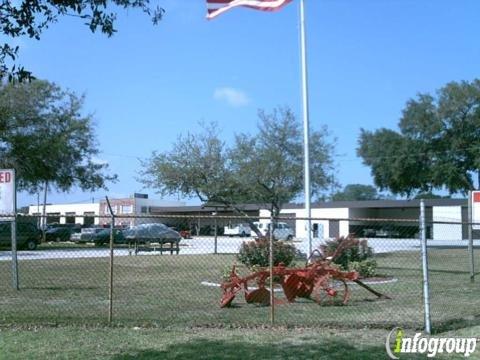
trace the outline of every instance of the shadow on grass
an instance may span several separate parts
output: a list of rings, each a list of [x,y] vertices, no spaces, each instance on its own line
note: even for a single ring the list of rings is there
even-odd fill
[[[441,322],[433,322],[432,327],[433,334],[437,334],[449,331],[453,331],[469,327],[480,326],[480,314],[476,313],[478,314],[473,315],[469,318],[465,318],[451,319]]]
[[[435,269],[433,265],[428,269],[429,273],[446,273],[464,275],[469,274],[471,273],[467,270],[459,270],[439,269]],[[379,266],[377,269],[384,271],[387,270],[392,270],[411,271],[420,272],[423,270],[419,267],[393,267]],[[468,277],[468,281],[470,281],[469,279]]]
[[[65,286],[23,286],[22,285],[21,290],[46,290],[57,291],[78,290],[89,290],[104,289],[104,287],[98,286],[91,286],[71,285],[67,285]]]
[[[214,341],[206,339],[196,339],[188,342],[170,345],[164,350],[145,350],[136,352],[132,351],[128,354],[117,355],[112,359],[119,360],[142,359],[265,359],[330,359],[334,360],[347,359],[383,359],[387,357],[384,346],[354,346],[348,340],[342,339],[334,339],[328,340],[294,344],[288,343],[288,339],[283,343],[268,343],[258,344],[239,341]],[[422,357],[411,357],[408,359],[422,359]]]

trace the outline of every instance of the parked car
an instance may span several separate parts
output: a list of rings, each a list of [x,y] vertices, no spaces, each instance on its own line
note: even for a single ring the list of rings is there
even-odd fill
[[[388,227],[383,227],[379,228],[366,228],[362,230],[362,237],[379,238],[397,238],[401,237],[400,231],[394,228]]]
[[[41,242],[42,234],[36,225],[36,224],[28,222],[18,222],[17,220],[16,226],[17,248],[20,249],[35,250],[37,246]],[[11,222],[0,222],[0,246],[5,247],[11,247]]]
[[[70,240],[72,241],[80,243],[84,243],[93,241],[94,235],[106,229],[102,228],[83,228],[80,233],[76,233],[71,235]]]
[[[70,241],[70,239],[71,235],[75,232],[75,228],[70,226],[60,226],[56,227],[52,227],[48,228],[45,232],[45,240],[48,241],[60,242],[61,241]]]
[[[224,229],[224,235],[232,237],[235,236],[245,237],[250,235],[251,231],[250,225],[248,224],[244,224],[240,224],[225,226]]]
[[[179,233],[181,237],[181,238],[186,239],[191,239],[192,237],[191,231],[189,230],[179,230],[179,228],[175,227],[168,227],[171,229]]]
[[[366,228],[362,230],[362,235],[365,237],[375,237],[376,235],[377,230],[370,228]]]
[[[294,231],[287,223],[281,222],[277,222],[274,227],[273,235],[276,240],[289,240],[293,239],[294,235]],[[255,224],[263,236],[267,236],[270,232],[271,224],[264,222],[255,222]],[[256,237],[258,236],[252,229],[251,236]]]
[[[178,232],[170,228],[163,224],[159,223],[152,223],[148,224],[142,224],[131,227],[123,231],[123,235],[124,235],[127,242],[146,243],[152,243],[156,242],[161,243],[174,243],[178,245],[182,237]]]
[[[81,236],[81,232],[77,233],[75,233],[70,236],[70,241],[78,243],[79,241],[80,243]]]
[[[375,237],[390,238],[398,238],[400,237],[400,233],[399,231],[394,229],[383,228],[378,230],[377,230],[375,234]]]
[[[111,230],[109,228],[105,228],[100,231],[93,234],[92,240],[91,240],[94,244],[99,246],[101,245],[108,244],[110,241],[110,234]],[[114,229],[114,243],[117,244],[125,244],[126,242],[125,236],[124,236],[122,231],[119,229]]]
[[[191,231],[189,230],[182,230],[178,231],[180,235],[183,239],[190,239],[192,238]]]

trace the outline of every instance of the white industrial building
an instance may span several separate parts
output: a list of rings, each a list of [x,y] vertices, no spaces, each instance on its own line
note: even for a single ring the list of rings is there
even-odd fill
[[[400,237],[414,236],[418,230],[418,222],[420,214],[420,200],[377,200],[373,201],[347,201],[325,202],[312,204],[311,211],[312,218],[311,222],[313,237],[328,238],[347,235],[353,232],[363,236],[365,231],[370,230],[384,233],[386,237],[395,237],[398,232]],[[461,222],[467,222],[467,199],[427,199],[425,201],[427,236],[435,240],[457,240],[466,238],[467,226]],[[291,218],[289,222],[294,229],[297,237],[302,238],[307,237],[307,227],[306,212],[302,204],[288,204],[281,210],[281,216]],[[269,217],[271,213],[267,210],[260,210],[259,217]]]
[[[110,223],[109,212],[107,205],[106,200],[101,200],[100,202],[84,203],[52,204],[47,204],[45,211],[47,218],[47,223],[72,224],[76,224],[84,226],[97,225],[104,225]],[[184,206],[185,202],[173,201],[169,201],[158,199],[149,199],[148,195],[136,193],[127,198],[113,199],[109,199],[113,213],[117,216],[117,225],[133,225],[137,223],[136,219],[132,216],[139,215],[149,215],[151,206],[165,206],[169,207]],[[38,216],[43,215],[43,205],[29,205],[28,214]]]
[[[100,205],[99,201],[94,203],[80,203],[58,204],[47,204],[45,208],[45,212],[48,218],[48,223],[73,224],[88,225],[92,224],[99,225]],[[43,214],[43,205],[29,205],[29,215],[40,216]]]
[[[387,237],[403,237],[418,237],[418,222],[420,214],[420,200],[373,200],[371,201],[338,201],[313,203],[311,207],[312,225],[313,236],[320,238],[331,238],[355,233],[361,236],[370,230],[379,238],[382,233]],[[458,240],[467,238],[467,199],[444,199],[425,199],[425,209],[427,233],[428,238],[438,240]],[[151,207],[150,212],[155,215],[180,215],[193,221],[194,217],[198,228],[214,225],[214,218],[206,218],[214,213],[225,216],[238,217],[227,221],[240,223],[245,221],[232,210],[221,206],[205,206]],[[306,213],[303,204],[285,204],[281,212],[281,216],[287,218],[286,222],[294,229],[296,237],[301,238],[307,237],[306,224]],[[264,206],[257,204],[246,204],[241,206],[246,214],[252,218],[260,218],[260,221],[267,222],[271,213]]]
[[[418,237],[418,221],[420,213],[420,200],[377,200],[373,201],[338,201],[313,203],[311,209],[313,238],[331,238],[351,234],[364,235],[368,232],[375,232],[378,238],[383,234],[388,237],[411,237]],[[184,216],[188,223],[195,224],[197,228],[214,225],[214,218],[209,218],[213,213],[235,217],[236,213],[222,206],[186,206],[184,202],[150,199],[145,194],[135,194],[128,198],[110,200],[118,225],[133,225],[145,220],[135,218],[136,215],[146,216],[151,215],[157,216],[157,220],[161,222],[161,215],[177,215]],[[425,199],[427,230],[427,237],[436,240],[458,240],[467,238],[467,199],[462,199]],[[110,222],[109,214],[105,200],[94,203],[50,204],[45,207],[49,222],[79,224],[86,226],[91,224],[104,225]],[[306,214],[303,204],[286,204],[281,212],[281,216],[287,218],[286,222],[294,229],[296,238],[307,238],[306,225]],[[243,211],[253,218],[258,218],[268,223],[269,211],[259,204],[246,204]],[[33,205],[28,208],[31,215],[41,215],[43,211],[42,206]],[[238,223],[243,222],[242,218],[238,217]],[[235,218],[229,222],[235,222]]]

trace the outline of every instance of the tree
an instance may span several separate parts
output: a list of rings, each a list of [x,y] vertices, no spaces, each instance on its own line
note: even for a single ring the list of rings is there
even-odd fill
[[[464,193],[475,188],[475,180],[480,185],[480,80],[476,79],[471,82],[466,81],[449,83],[437,91],[436,97],[428,94],[419,94],[416,99],[408,100],[399,123],[399,132],[382,128],[373,132],[362,129],[357,150],[358,154],[371,169],[375,184],[382,189],[390,189],[393,193],[411,196],[419,193],[431,193],[435,190],[446,189],[451,193]]]
[[[77,17],[93,32],[99,30],[108,36],[112,36],[116,32],[115,23],[118,9],[137,9],[150,16],[154,24],[158,23],[164,13],[163,8],[150,6],[150,0],[104,0],[100,1],[94,0],[21,0],[19,1],[3,1],[0,5],[0,30],[3,35],[11,40],[20,37],[25,36],[39,40],[44,30],[53,24],[61,17],[68,16]],[[22,67],[8,66],[7,61],[16,61],[19,49],[6,42],[0,48],[0,78],[8,76],[10,80],[14,78],[28,78],[32,75]]]
[[[239,214],[244,214],[240,205],[247,203],[256,203],[265,205],[272,213],[274,217],[278,216],[283,205],[293,200],[303,192],[303,137],[300,123],[289,108],[279,108],[268,114],[260,109],[259,118],[258,133],[254,135],[237,134],[233,145],[229,147],[221,140],[217,125],[211,124],[205,127],[201,134],[188,134],[178,138],[171,151],[153,154],[149,160],[143,164],[142,180],[145,185],[156,189],[164,195],[179,194],[186,197],[196,196],[201,202],[222,204],[231,208]],[[310,144],[312,196],[330,187],[334,178],[330,175],[333,169],[333,144],[329,142],[327,132],[325,128],[320,131],[312,131]]]
[[[349,184],[344,187],[343,191],[339,191],[332,196],[332,201],[347,201],[376,200],[380,198],[380,196],[377,191],[375,187],[370,185],[354,184]]]
[[[443,196],[431,193],[419,193],[415,195],[414,199],[440,199],[451,198],[451,196]]]
[[[76,185],[83,190],[94,190],[106,187],[107,181],[116,181],[116,175],[110,175],[106,173],[108,165],[95,159],[98,152],[91,116],[81,116],[84,98],[63,90],[56,85],[45,81],[33,81],[29,83],[11,83],[0,87],[0,167],[16,169],[18,189],[36,193],[42,188],[46,191],[50,186],[62,191],[67,191]]]

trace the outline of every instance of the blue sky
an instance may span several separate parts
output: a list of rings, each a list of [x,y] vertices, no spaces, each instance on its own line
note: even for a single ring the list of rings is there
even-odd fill
[[[206,7],[204,0],[157,0],[166,10],[165,19],[155,27],[145,15],[131,10],[119,14],[117,25],[118,33],[111,38],[91,33],[81,20],[70,18],[63,19],[46,31],[40,41],[19,39],[21,64],[33,71],[37,77],[53,81],[64,87],[86,95],[85,112],[94,114],[102,160],[108,161],[112,171],[118,174],[120,182],[111,185],[108,194],[114,197],[144,191],[154,196],[152,189],[144,189],[135,179],[140,168],[139,158],[148,158],[153,150],[168,150],[179,134],[199,130],[198,121],[218,121],[226,142],[231,141],[235,132],[253,132],[256,128],[258,107],[269,110],[278,105],[288,105],[301,117],[301,99],[299,45],[299,4],[296,0],[278,13],[265,13],[249,9],[234,9],[211,21],[205,20]],[[358,183],[372,184],[370,170],[362,164],[355,151],[360,129],[395,128],[405,102],[419,92],[433,92],[447,82],[473,79],[479,76],[480,54],[480,1],[471,0],[306,0],[310,104],[310,122],[313,129],[326,125],[337,140],[337,178],[341,184]],[[83,193],[75,190],[68,194],[50,193],[49,202],[71,202],[103,197],[107,192]],[[19,206],[36,202],[36,196],[19,196]]]

